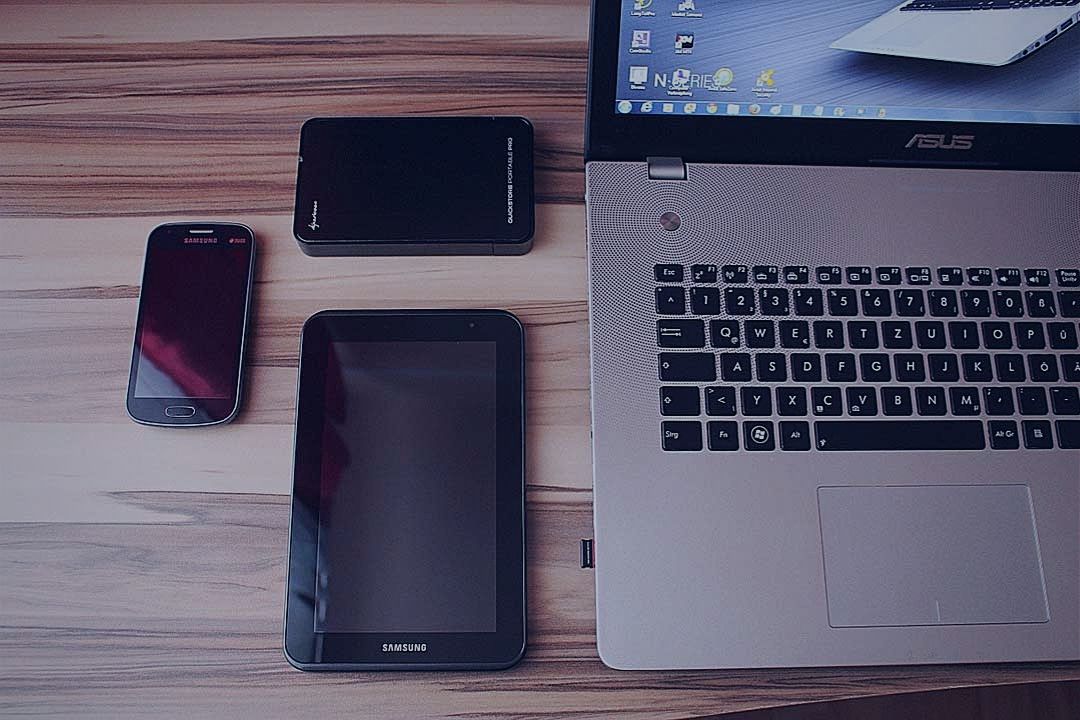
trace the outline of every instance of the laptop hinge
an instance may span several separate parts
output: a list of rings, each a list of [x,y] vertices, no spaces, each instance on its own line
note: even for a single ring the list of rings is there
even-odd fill
[[[686,180],[686,167],[681,158],[675,157],[646,157],[649,179],[654,180]]]

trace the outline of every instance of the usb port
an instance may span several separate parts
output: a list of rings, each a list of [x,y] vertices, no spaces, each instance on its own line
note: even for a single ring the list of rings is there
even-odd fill
[[[1059,31],[1058,29],[1054,29],[1045,36],[1044,41],[1048,42],[1058,35]]]
[[[1069,18],[1060,26],[1060,30],[1063,31],[1067,29],[1072,26],[1074,22],[1074,18]]]

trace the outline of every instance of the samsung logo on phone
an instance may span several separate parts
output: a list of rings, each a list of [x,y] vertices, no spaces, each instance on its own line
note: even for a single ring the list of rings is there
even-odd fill
[[[514,159],[513,137],[507,137],[506,150],[506,221],[508,225],[512,225],[514,221],[514,185],[513,181]]]
[[[316,199],[313,203],[311,214],[311,222],[307,226],[313,231],[317,230],[320,227],[317,221],[318,217],[318,203]]]
[[[386,653],[391,652],[427,652],[427,643],[382,643],[382,652]]]

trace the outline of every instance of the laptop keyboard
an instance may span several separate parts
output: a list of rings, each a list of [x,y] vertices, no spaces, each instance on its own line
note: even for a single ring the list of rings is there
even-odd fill
[[[1061,6],[1071,6],[1080,4],[1080,0],[914,0],[900,8],[901,12],[910,11],[956,11],[979,10],[1014,9]]]
[[[795,451],[996,450],[1080,448],[1080,348],[1077,320],[1080,316],[1080,269],[920,267],[834,267],[658,264],[654,268],[661,446],[667,451]]]

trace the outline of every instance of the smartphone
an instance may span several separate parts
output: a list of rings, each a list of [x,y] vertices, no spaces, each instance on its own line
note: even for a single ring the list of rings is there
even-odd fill
[[[254,233],[244,225],[228,223],[174,223],[159,226],[152,231],[147,241],[126,403],[128,413],[136,422],[161,426],[202,426],[227,422],[235,417],[240,404],[243,355],[250,302],[255,249]]]

